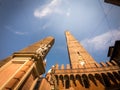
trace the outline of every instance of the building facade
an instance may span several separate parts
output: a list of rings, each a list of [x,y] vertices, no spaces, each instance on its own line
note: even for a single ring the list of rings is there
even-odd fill
[[[44,60],[47,54],[54,43],[54,38],[50,36],[51,37],[48,37],[29,46],[28,47],[21,50],[17,52],[13,53],[13,55],[12,55],[6,59],[0,62],[0,67],[1,65],[0,72],[0,90],[34,90],[37,82],[40,80],[42,74],[45,73],[45,60]]]
[[[119,65],[114,61],[116,60],[112,60],[105,62],[97,63],[83,47],[73,36],[70,32],[67,31],[65,34],[66,36],[68,52],[70,63],[65,66],[64,65],[64,64],[60,66],[57,63],[53,68],[52,66],[51,72],[49,72],[46,76],[46,78],[49,82],[51,86],[52,90],[120,90],[120,69]]]

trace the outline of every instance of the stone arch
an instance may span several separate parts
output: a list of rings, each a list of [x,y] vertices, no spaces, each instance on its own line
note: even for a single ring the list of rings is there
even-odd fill
[[[59,79],[58,75],[55,75],[55,78],[58,86],[58,79]]]
[[[64,87],[63,75],[59,75],[59,80],[62,84]],[[58,83],[59,85],[59,82]]]
[[[69,80],[69,76],[68,75],[64,75],[64,80]]]
[[[97,86],[97,84],[95,78],[92,74],[89,74],[88,76],[91,81]]]
[[[85,88],[89,88],[90,84],[88,78],[86,74],[83,74],[82,76],[83,84]]]
[[[94,75],[97,80],[103,85],[105,85],[102,78],[100,74],[97,73]]]
[[[73,85],[75,85],[76,87],[75,78],[73,74],[71,75],[70,76],[70,81],[74,82],[73,83]]]
[[[79,80],[80,79],[80,75],[78,73],[75,77],[75,79]]]
[[[112,73],[108,72],[107,74],[110,79],[111,79],[114,84],[118,84],[115,78]]]
[[[79,83],[83,86],[82,80],[80,75],[78,73],[75,77],[75,79],[79,81]]]
[[[65,84],[65,88],[68,89],[70,85],[69,80],[69,76],[67,75],[64,76]]]
[[[62,80],[63,80],[63,75],[59,75],[59,79]]]
[[[116,79],[120,81],[120,76],[117,72],[113,72],[113,76],[114,75]]]
[[[76,79],[74,77],[74,75],[70,75],[70,79],[72,80]]]
[[[58,75],[55,75],[55,78],[58,79]]]
[[[110,87],[111,85],[110,81],[108,77],[105,73],[101,73],[103,79],[106,87]]]

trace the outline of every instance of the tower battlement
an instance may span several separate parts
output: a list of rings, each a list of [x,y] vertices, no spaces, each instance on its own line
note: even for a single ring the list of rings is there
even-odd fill
[[[50,80],[54,82],[54,86],[53,84],[55,90],[90,90],[119,90],[120,88],[120,68],[118,64],[115,60],[109,60],[111,61],[97,63],[92,57],[84,48],[71,34],[70,32],[66,31],[65,33],[66,37],[68,52],[68,53],[70,64],[64,65],[65,64],[60,65],[56,64],[54,68],[52,68],[51,73],[46,77],[50,77],[48,81]]]
[[[78,65],[79,66],[73,69],[80,69],[84,68],[82,69],[95,68],[101,68],[108,67],[106,68],[115,67],[117,66],[118,68],[118,65],[115,61],[111,60],[113,61],[102,62],[98,63],[94,63],[95,65],[95,67],[84,67],[86,66],[82,67],[78,67],[80,66]],[[71,69],[70,66],[70,64],[63,65],[65,64],[60,65],[56,64],[54,68],[54,69],[58,70],[67,69]]]

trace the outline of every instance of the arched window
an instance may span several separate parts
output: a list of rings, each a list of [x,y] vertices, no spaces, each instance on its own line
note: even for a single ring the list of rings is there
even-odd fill
[[[66,79],[65,84],[65,88],[68,89],[69,89],[70,84],[68,79],[67,81]]]
[[[76,86],[74,75],[70,75],[70,80],[72,81],[75,86]]]
[[[60,75],[59,78],[61,80],[63,80],[63,75]]]
[[[57,85],[58,85],[58,75],[55,75],[55,77]]]
[[[74,75],[70,75],[70,79],[73,80],[74,80]]]
[[[90,84],[88,78],[86,74],[83,74],[82,76],[83,82],[83,86],[84,84],[85,88],[89,88]]]
[[[110,87],[111,85],[111,84],[107,75],[103,73],[101,74],[104,81],[106,87]]]
[[[117,72],[113,72],[113,76],[114,75],[116,79],[120,81],[120,76]]]
[[[76,81],[77,79],[82,86],[83,86],[82,80],[80,75],[78,73],[76,76]]]
[[[96,80],[95,79],[93,75],[91,74],[88,75],[88,76],[91,81],[97,86]]]
[[[108,72],[107,74],[112,81],[113,82],[116,84],[118,84],[115,78],[112,74]]]
[[[64,86],[63,79],[63,75],[61,75],[60,74],[59,79],[62,83],[63,87]]]
[[[65,89],[69,89],[70,85],[69,80],[69,76],[67,75],[64,76],[65,84]]]
[[[95,76],[95,77],[101,84],[105,85],[102,78],[100,74],[96,73]]]

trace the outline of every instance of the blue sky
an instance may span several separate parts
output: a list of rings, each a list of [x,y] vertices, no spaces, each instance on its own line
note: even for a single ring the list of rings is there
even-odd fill
[[[64,33],[64,31],[68,30],[73,34],[76,39],[82,43],[82,44],[88,51],[97,62],[106,61],[110,59],[108,58],[107,57],[108,47],[112,45],[114,45],[114,41],[116,40],[120,40],[120,7],[113,5],[105,3],[104,4],[104,0],[0,0],[0,58],[1,60],[6,57],[10,55],[14,52],[19,50],[31,44],[48,36],[53,36],[55,39],[55,43],[51,50],[46,58],[47,60],[47,71],[53,64],[57,63],[61,65],[62,63],[66,65],[68,63],[69,63],[67,50],[66,41]]]

